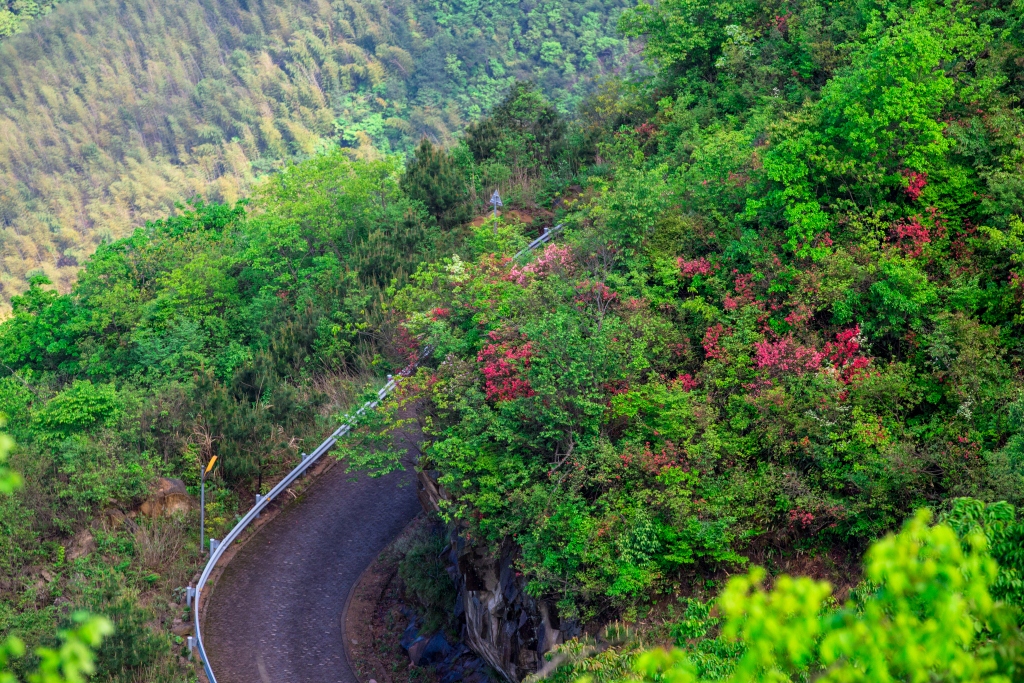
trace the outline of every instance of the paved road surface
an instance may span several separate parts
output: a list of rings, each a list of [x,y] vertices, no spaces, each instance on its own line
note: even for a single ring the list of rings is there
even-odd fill
[[[413,473],[409,470],[378,479],[361,478],[354,483],[341,465],[333,467],[312,484],[300,501],[291,505],[259,531],[232,559],[212,592],[202,632],[207,653],[219,683],[358,683],[345,661],[342,628],[343,606],[353,584],[378,553],[403,529],[419,510]]]

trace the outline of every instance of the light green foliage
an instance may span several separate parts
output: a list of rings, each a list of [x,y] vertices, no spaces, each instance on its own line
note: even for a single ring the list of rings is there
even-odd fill
[[[55,440],[100,424],[110,427],[116,423],[121,404],[115,387],[111,384],[96,385],[87,380],[74,382],[71,386],[52,397],[34,417],[41,439]]]
[[[6,434],[0,432],[0,494],[10,494],[20,487],[22,481],[19,474],[10,470],[5,465],[8,455],[14,444],[13,440]],[[0,420],[0,427],[4,423]]]
[[[988,27],[980,28],[973,17],[960,6],[937,4],[903,9],[894,6],[869,22],[848,66],[822,89],[819,100],[808,108],[800,132],[772,147],[764,157],[764,173],[781,187],[764,201],[784,203],[789,247],[804,255],[821,256],[822,248],[815,245],[823,234],[836,229],[833,221],[822,208],[818,195],[827,194],[836,181],[865,194],[859,201],[880,198],[887,187],[899,186],[899,172],[902,168],[931,174],[952,145],[939,116],[956,93],[955,76],[941,68],[960,54],[978,54],[991,37]],[[990,92],[998,79],[977,80],[971,88]]]
[[[874,544],[865,556],[865,572],[869,593],[858,603],[850,603],[839,609],[829,607],[831,586],[806,578],[779,577],[771,591],[763,589],[764,570],[754,569],[746,576],[731,578],[718,601],[723,620],[721,639],[740,641],[745,650],[727,681],[787,681],[809,676],[827,681],[940,680],[967,681],[1010,681],[1018,674],[1014,657],[1021,647],[1020,636],[1006,607],[993,600],[990,592],[998,567],[987,551],[984,538],[976,534],[962,540],[946,525],[929,526],[930,514],[920,511],[897,535],[890,535]],[[643,680],[684,681],[704,680],[684,651],[653,650],[638,657],[634,668]]]
[[[975,534],[984,534],[990,555],[998,562],[999,572],[991,587],[992,597],[1017,606],[1024,606],[1024,524],[1018,521],[1015,508],[1004,501],[986,505],[980,500],[968,498],[959,498],[954,500],[950,511],[940,517],[941,521],[954,529],[960,537],[966,539]]]
[[[60,4],[60,0],[5,0],[0,6],[0,39],[9,37],[23,30],[36,19],[47,15],[51,12]]]

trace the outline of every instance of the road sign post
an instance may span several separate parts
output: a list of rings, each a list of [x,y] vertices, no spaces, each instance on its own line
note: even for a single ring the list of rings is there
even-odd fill
[[[489,202],[493,207],[493,216],[496,220],[497,216],[497,211],[499,207],[504,206],[498,190],[496,189],[493,194]]]
[[[205,480],[207,476],[213,468],[217,460],[217,456],[213,456],[201,476],[201,502],[200,525],[200,553],[204,552],[205,548]]]

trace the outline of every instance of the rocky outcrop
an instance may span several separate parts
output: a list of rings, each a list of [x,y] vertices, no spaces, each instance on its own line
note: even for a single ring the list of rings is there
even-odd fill
[[[89,529],[83,529],[76,534],[67,550],[66,558],[71,561],[76,560],[93,552],[97,549],[97,543],[92,533]]]
[[[177,513],[186,512],[194,506],[194,500],[188,495],[184,482],[178,479],[160,478],[153,483],[150,496],[139,506],[139,513],[144,516],[153,518],[163,516],[170,516]]]
[[[404,614],[411,619],[404,633],[400,644],[410,657],[410,662],[415,666],[428,666],[432,668],[438,683],[490,683],[487,664],[461,641],[452,646],[442,631],[429,636],[419,634],[419,620],[413,611],[403,607]]]
[[[467,543],[463,534],[457,529],[452,532],[449,571],[460,590],[455,612],[464,619],[463,642],[508,680],[517,683],[540,668],[544,660],[543,655],[564,640],[579,635],[579,628],[575,624],[559,620],[554,605],[526,594],[524,578],[516,572],[514,564],[519,552],[518,546],[509,539],[495,552]],[[438,501],[446,496],[431,473],[420,472],[418,478],[420,499],[425,509],[438,511]]]

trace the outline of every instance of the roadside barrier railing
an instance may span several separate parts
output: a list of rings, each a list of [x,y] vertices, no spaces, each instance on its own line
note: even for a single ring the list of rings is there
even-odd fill
[[[352,430],[366,411],[374,409],[396,389],[400,380],[411,375],[432,350],[428,346],[419,357],[396,376],[389,376],[388,381],[377,393],[377,398],[367,402],[352,414],[348,415],[342,425],[309,454],[303,453],[301,462],[265,495],[257,495],[255,504],[236,524],[222,540],[210,539],[210,555],[196,585],[187,589],[186,597],[187,603],[192,610],[195,636],[189,636],[187,644],[190,652],[194,649],[197,653],[210,683],[217,683],[203,644],[200,625],[200,609],[202,592],[218,562],[224,554],[254,520],[258,518],[264,509],[307,471],[342,438]],[[552,228],[545,228],[543,233],[512,258],[515,259],[549,241],[564,228],[562,223]]]
[[[517,259],[522,255],[531,252],[539,246],[551,240],[557,234],[563,230],[565,224],[558,224],[552,228],[545,227],[543,233],[524,248],[518,252],[513,256],[513,260]]]

